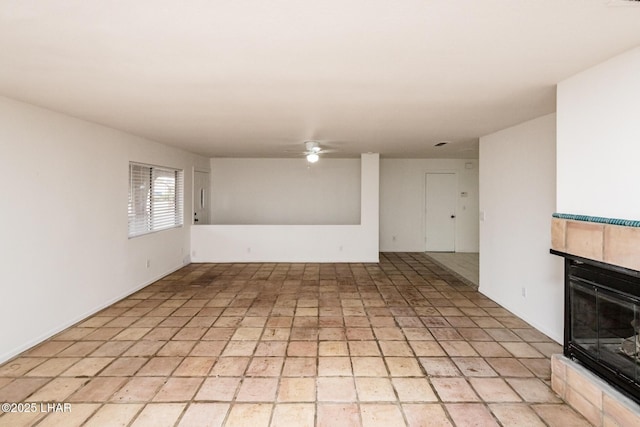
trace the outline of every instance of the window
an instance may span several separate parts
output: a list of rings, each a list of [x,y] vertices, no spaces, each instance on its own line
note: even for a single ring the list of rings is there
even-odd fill
[[[169,168],[133,163],[129,163],[129,170],[128,232],[130,238],[152,232],[170,228],[178,227],[183,225],[183,171]]]

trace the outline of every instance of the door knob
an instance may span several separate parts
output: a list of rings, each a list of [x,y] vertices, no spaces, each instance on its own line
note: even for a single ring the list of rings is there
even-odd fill
[[[451,217],[453,220],[456,216],[455,215],[451,215]]]

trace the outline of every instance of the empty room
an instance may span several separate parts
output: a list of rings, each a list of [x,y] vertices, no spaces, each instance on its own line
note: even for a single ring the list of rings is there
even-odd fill
[[[232,2],[0,0],[0,104],[1,256],[0,426],[410,426],[638,426],[640,422],[640,177],[640,0],[440,0],[320,2],[243,0]]]

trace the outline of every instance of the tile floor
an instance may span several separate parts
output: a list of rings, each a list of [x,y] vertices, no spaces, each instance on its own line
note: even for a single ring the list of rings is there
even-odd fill
[[[0,402],[62,402],[71,406],[71,412],[38,411],[0,414],[0,426],[174,426],[440,426],[587,426],[587,421],[562,402],[549,388],[550,354],[560,351],[560,346],[419,253],[381,254],[380,264],[192,264],[130,296],[0,366]]]
[[[427,252],[426,254],[436,262],[447,269],[452,270],[453,274],[477,288],[479,285],[479,253],[445,252]]]

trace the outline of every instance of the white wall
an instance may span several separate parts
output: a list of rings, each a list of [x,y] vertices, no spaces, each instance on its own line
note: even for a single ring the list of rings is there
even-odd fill
[[[549,254],[551,216],[555,209],[555,147],[556,115],[550,114],[480,138],[480,291],[560,343],[563,336],[563,263],[560,258]]]
[[[640,145],[640,51],[639,47],[565,80],[558,85],[557,107],[558,115],[558,131],[557,166],[558,170],[557,207],[559,212],[636,220],[640,219],[640,200],[638,196]]]
[[[212,180],[212,224],[242,224],[279,225],[360,224],[360,159],[323,159],[315,164],[308,163],[304,158],[292,159],[259,159],[213,158],[211,162]]]
[[[0,233],[0,257],[3,266],[1,279],[4,296],[0,300],[0,322],[4,327],[0,344],[0,363],[9,358],[188,262],[188,251],[190,247],[189,216],[185,226],[132,239],[127,238],[128,162],[133,161],[177,167],[185,169],[185,214],[191,211],[191,171],[194,166],[208,169],[208,160],[127,134],[49,111],[0,97],[0,181],[2,185]],[[152,264],[146,268],[147,258]]]
[[[425,250],[425,176],[427,172],[455,172],[458,179],[458,193],[466,192],[468,197],[458,197],[456,216],[456,229],[455,246],[456,252],[479,252],[478,199],[478,160],[442,159],[382,159],[381,163],[380,178],[380,246],[382,251],[398,251],[421,252]],[[472,165],[471,169],[464,168],[467,163]]]
[[[358,225],[202,225],[192,228],[192,261],[197,262],[377,262],[379,258],[379,243],[378,239],[379,221],[379,154],[362,154],[360,170],[360,219]]]

